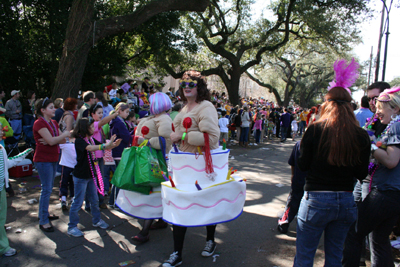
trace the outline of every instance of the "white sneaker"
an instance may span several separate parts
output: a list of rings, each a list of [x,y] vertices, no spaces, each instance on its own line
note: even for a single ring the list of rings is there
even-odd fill
[[[73,228],[69,229],[67,233],[68,233],[68,235],[75,237],[80,237],[84,235],[85,234],[76,227]]]
[[[170,258],[163,263],[162,267],[171,267],[180,266],[182,263],[182,258],[178,256],[178,251],[174,252],[170,255]]]
[[[256,146],[258,146],[258,144],[256,143],[253,144]]]
[[[8,257],[10,257],[16,255],[17,253],[16,249],[12,248],[10,248],[10,249],[6,251],[3,255],[3,256]]]
[[[208,257],[213,255],[215,251],[216,247],[216,242],[215,242],[211,240],[209,240],[208,242],[207,240],[205,247],[202,252],[201,255],[204,257]]]
[[[106,229],[110,226],[108,224],[101,219],[100,219],[98,223],[94,224],[93,223],[93,227],[98,227],[102,229]]]

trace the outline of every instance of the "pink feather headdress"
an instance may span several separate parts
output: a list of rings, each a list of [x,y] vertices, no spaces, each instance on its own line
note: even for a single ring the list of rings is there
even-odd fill
[[[334,64],[333,68],[335,73],[335,79],[330,83],[329,84],[328,91],[333,88],[336,87],[341,87],[345,89],[351,96],[351,92],[349,88],[353,85],[358,78],[359,76],[358,67],[359,69],[359,64],[352,58],[351,64],[347,65],[347,61],[344,59],[337,60]]]

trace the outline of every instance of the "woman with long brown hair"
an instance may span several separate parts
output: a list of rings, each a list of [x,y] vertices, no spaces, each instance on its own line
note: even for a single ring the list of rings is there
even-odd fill
[[[343,246],[348,230],[357,217],[357,209],[352,193],[356,177],[359,181],[366,177],[368,170],[370,147],[369,135],[359,126],[350,103],[352,99],[348,88],[353,82],[345,82],[340,76],[344,72],[358,69],[358,64],[353,60],[348,67],[345,61],[339,61],[335,62],[336,81],[326,95],[325,100],[320,109],[320,118],[309,126],[301,142],[300,154],[298,166],[302,171],[307,171],[305,190],[298,213],[295,266],[313,266],[313,261],[320,238],[324,232],[325,263],[331,266],[341,266],[342,252]]]

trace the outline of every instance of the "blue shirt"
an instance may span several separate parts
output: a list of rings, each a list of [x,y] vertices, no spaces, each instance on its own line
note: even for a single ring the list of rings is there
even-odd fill
[[[290,117],[291,117],[289,113],[283,113],[280,118],[281,118],[281,126],[284,127],[290,127]]]
[[[103,106],[102,102],[99,102],[100,104],[103,108],[103,115],[102,119],[110,115],[110,112],[114,110],[114,109],[109,103],[107,106]]]
[[[363,127],[366,123],[366,121],[367,119],[372,117],[374,113],[367,108],[365,108],[361,107],[361,108],[354,111],[354,113],[360,125],[360,127]]]

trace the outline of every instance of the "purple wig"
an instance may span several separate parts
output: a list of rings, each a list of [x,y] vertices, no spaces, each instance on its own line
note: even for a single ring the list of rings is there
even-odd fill
[[[164,93],[158,92],[150,96],[149,100],[150,102],[150,112],[152,115],[156,115],[168,110],[172,107],[172,103],[169,97]]]

